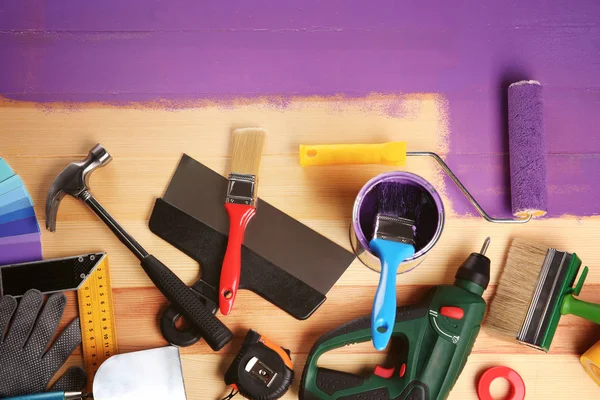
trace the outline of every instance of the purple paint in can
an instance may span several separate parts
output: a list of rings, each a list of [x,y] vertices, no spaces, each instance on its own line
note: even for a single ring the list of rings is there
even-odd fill
[[[366,183],[359,192],[354,203],[352,222],[350,230],[350,240],[354,252],[363,264],[376,271],[380,271],[380,261],[370,250],[369,243],[373,234],[374,223],[377,211],[377,186],[385,182],[394,182],[403,183],[421,188],[425,199],[419,225],[416,226],[415,255],[403,262],[398,269],[398,274],[410,271],[422,262],[425,256],[438,240],[442,233],[445,219],[444,207],[440,196],[433,186],[425,179],[415,174],[402,171],[395,171],[378,175]]]

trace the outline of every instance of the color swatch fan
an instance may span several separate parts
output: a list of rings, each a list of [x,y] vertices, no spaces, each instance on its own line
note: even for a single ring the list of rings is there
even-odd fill
[[[10,167],[4,159],[0,158],[0,265],[42,260],[41,236],[39,225],[36,218],[32,199],[25,187],[22,180]]]

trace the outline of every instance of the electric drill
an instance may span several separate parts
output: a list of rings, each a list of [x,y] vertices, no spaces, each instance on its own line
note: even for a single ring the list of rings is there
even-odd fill
[[[304,400],[439,400],[446,399],[463,369],[480,329],[486,308],[482,295],[489,283],[490,271],[490,261],[485,255],[490,240],[487,238],[480,252],[471,254],[456,272],[454,285],[440,285],[430,290],[419,303],[409,306],[397,307],[395,322],[392,335],[393,341],[401,341],[400,359],[392,367],[377,366],[373,374],[366,377],[316,366],[319,357],[328,351],[344,346],[371,340],[370,315],[354,320],[322,336],[314,345],[309,355],[303,374],[299,399]]]

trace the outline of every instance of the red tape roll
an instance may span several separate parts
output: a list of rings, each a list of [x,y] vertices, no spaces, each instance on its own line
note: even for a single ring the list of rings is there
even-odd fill
[[[502,378],[506,379],[510,385],[510,392],[508,396],[505,400],[524,400],[526,391],[525,384],[521,376],[517,372],[510,368],[503,366],[499,366],[497,367],[493,367],[485,371],[481,377],[478,384],[478,395],[480,400],[494,400],[491,395],[490,388],[492,383],[495,379]]]

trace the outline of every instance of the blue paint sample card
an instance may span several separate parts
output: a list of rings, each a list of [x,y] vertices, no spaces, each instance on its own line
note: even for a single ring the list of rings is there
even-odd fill
[[[0,216],[0,224],[2,224],[30,217],[35,217],[35,212],[33,207],[29,207],[21,209],[1,215]]]
[[[0,207],[2,207],[22,199],[25,198],[30,198],[29,194],[24,186],[20,186],[4,194],[0,194]]]
[[[3,158],[0,158],[0,182],[2,182],[11,177],[15,175],[14,171],[12,169],[8,164]]]
[[[7,193],[19,187],[24,186],[22,179],[17,175],[15,175],[5,180],[0,182],[0,195],[2,195]]]
[[[32,233],[4,238],[0,238],[0,265],[19,263],[41,260],[42,256],[41,238],[39,233]]]
[[[0,224],[0,238],[23,235],[27,234],[40,232],[39,225],[35,217],[31,217],[23,219],[9,222],[8,223]]]
[[[22,180],[13,170],[4,159],[0,157],[0,265],[10,263],[41,260],[42,254],[40,228],[35,215],[34,203]]]
[[[31,207],[34,205],[32,199],[29,197],[25,197],[27,198],[22,198],[16,201],[11,203],[4,206],[0,206],[0,215],[1,215],[13,212],[22,209],[29,207]]]

